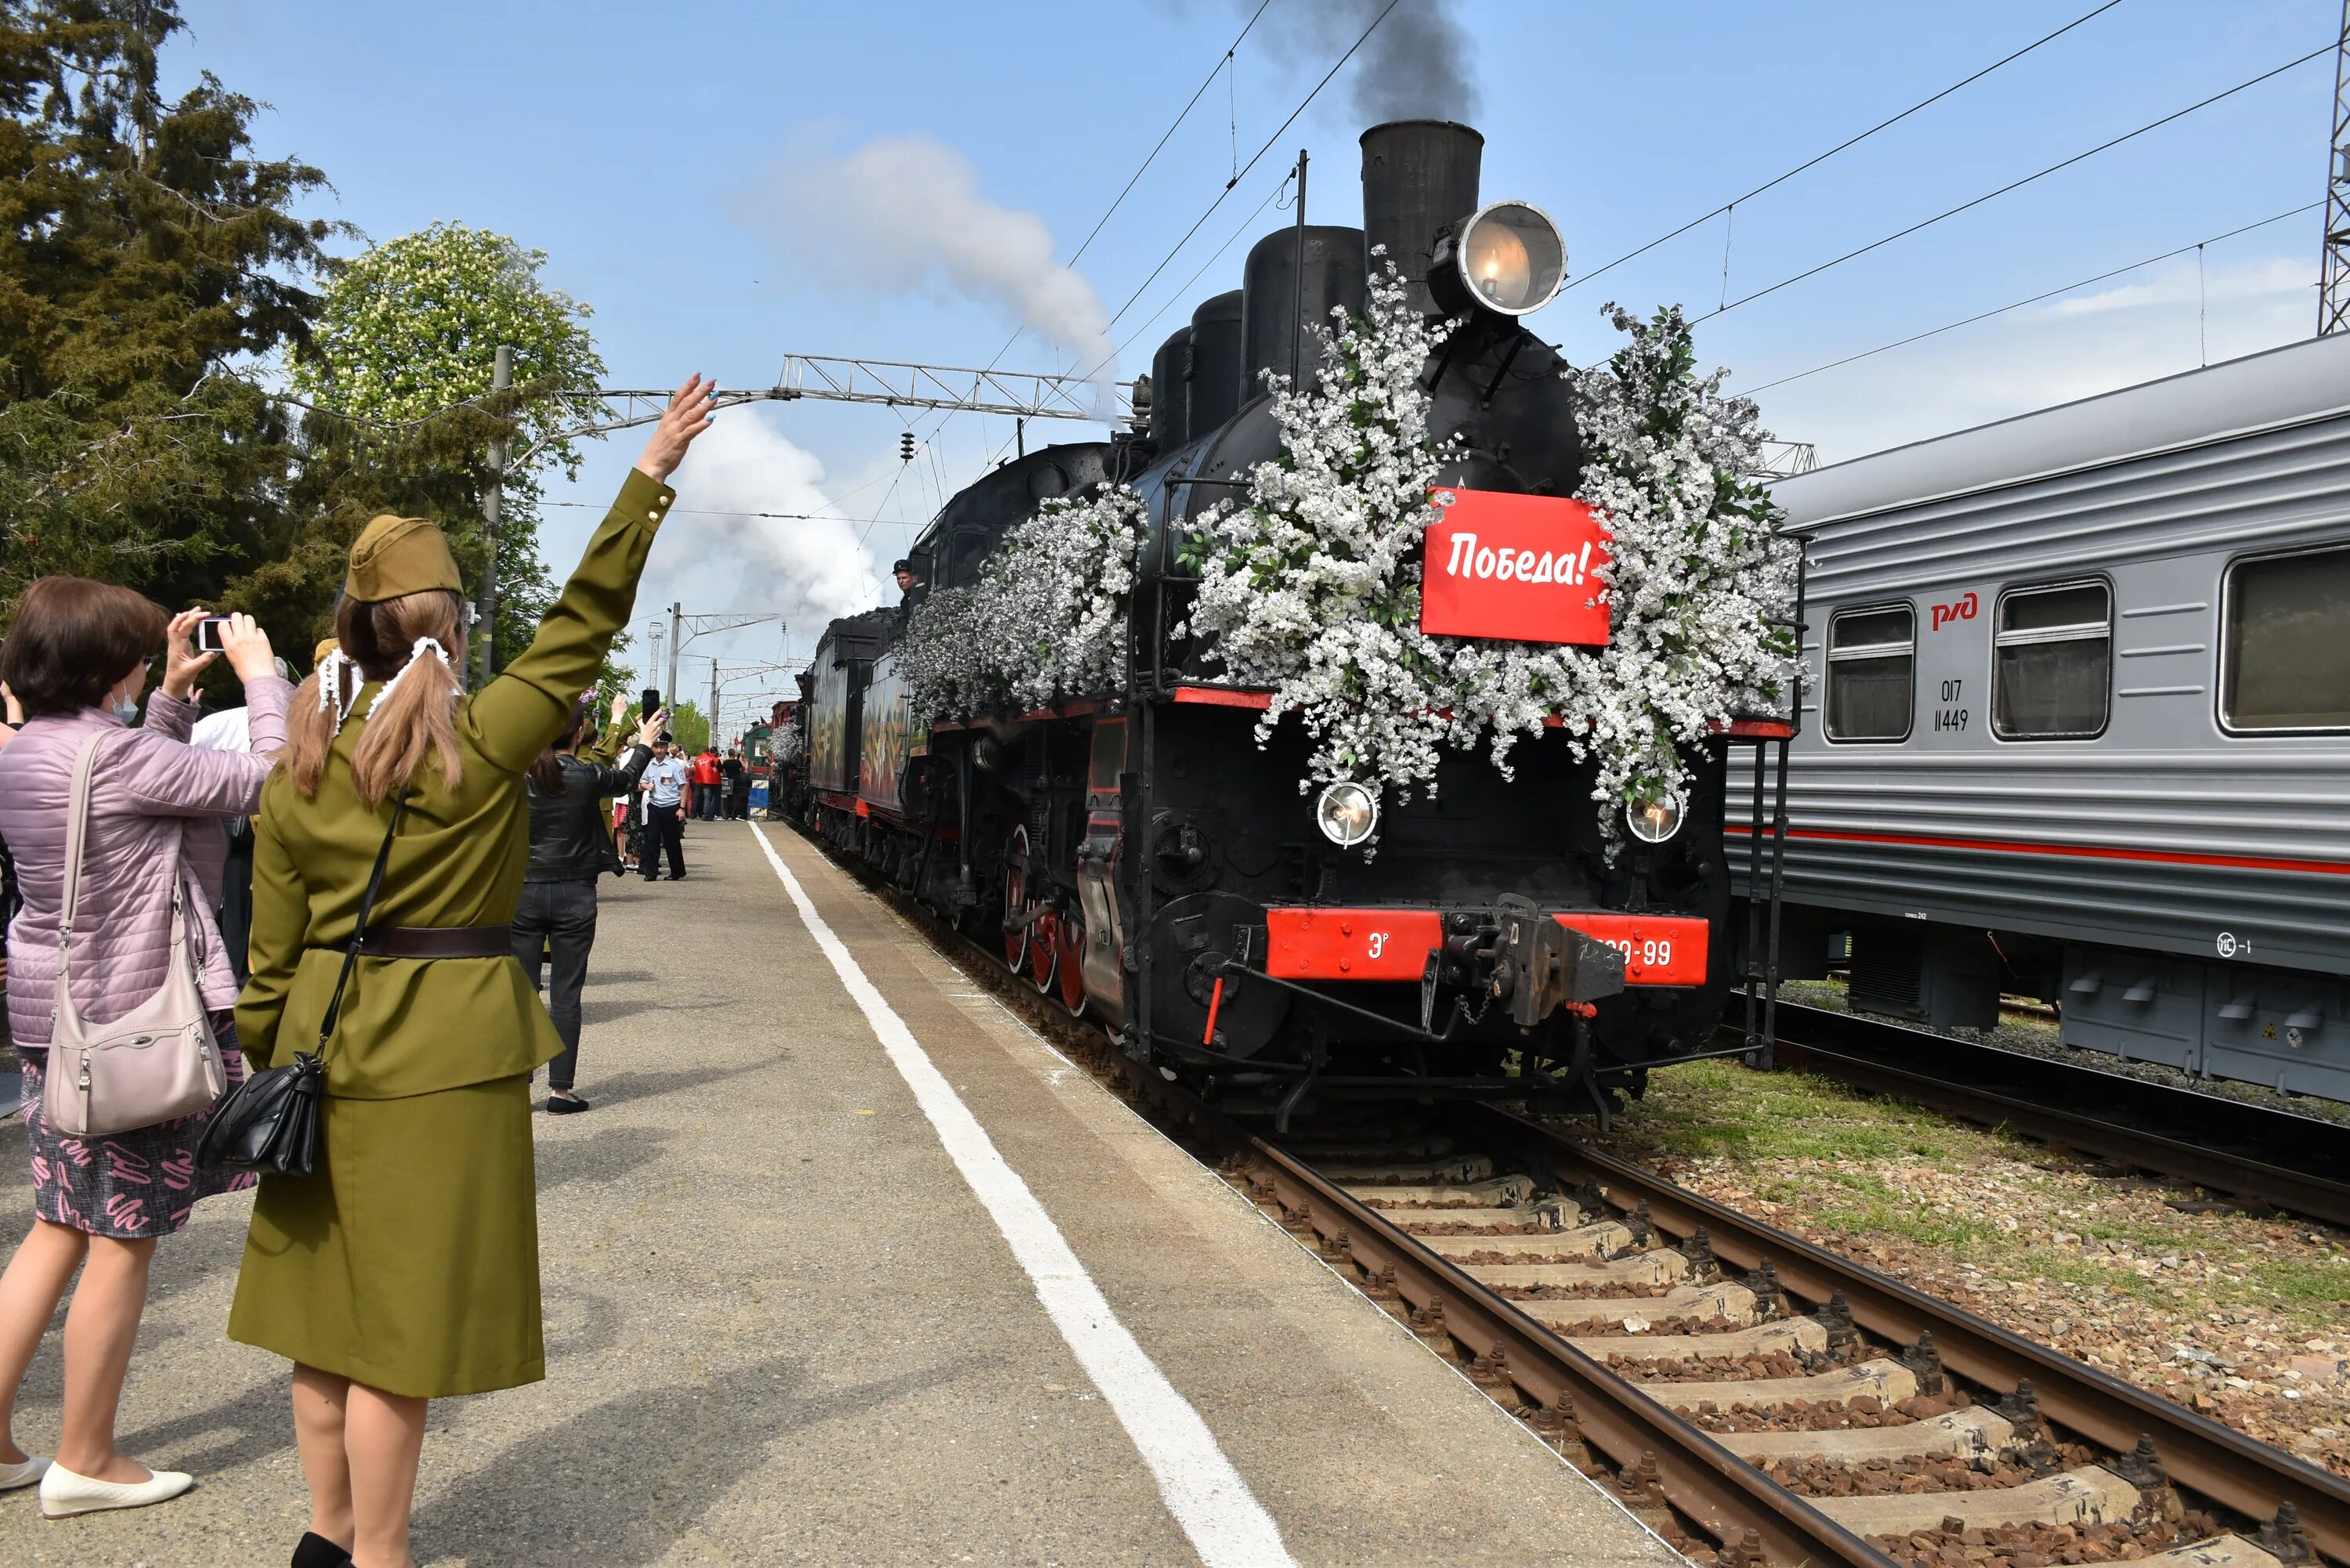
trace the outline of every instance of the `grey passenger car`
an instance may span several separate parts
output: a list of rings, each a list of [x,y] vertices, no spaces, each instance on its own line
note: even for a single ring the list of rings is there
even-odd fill
[[[1856,1007],[1943,1025],[1988,1025],[2003,990],[2057,1002],[2067,1044],[2332,1098],[2350,1098],[2350,334],[2321,338],[1811,472],[1775,487],[1794,530],[1810,537],[1804,726],[1791,755],[1784,972],[1817,976],[1847,934]]]

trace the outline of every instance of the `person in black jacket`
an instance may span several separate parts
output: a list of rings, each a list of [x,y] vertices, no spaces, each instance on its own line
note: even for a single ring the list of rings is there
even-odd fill
[[[579,742],[594,734],[593,709],[582,706],[568,732],[556,740],[526,770],[530,849],[523,895],[512,925],[515,954],[536,986],[547,956],[552,955],[548,1012],[566,1048],[549,1065],[549,1113],[568,1114],[587,1111],[589,1103],[573,1094],[581,1025],[581,994],[597,925],[598,876],[609,867],[611,850],[603,802],[633,793],[666,719],[666,711],[645,716],[634,745],[617,769],[584,760],[575,753]]]

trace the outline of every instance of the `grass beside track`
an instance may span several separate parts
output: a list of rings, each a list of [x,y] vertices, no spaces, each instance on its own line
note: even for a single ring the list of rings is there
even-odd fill
[[[2350,1234],[2303,1221],[2248,1215],[2210,1204],[2202,1192],[2143,1178],[1800,1073],[1756,1073],[1722,1059],[1662,1072],[1605,1141],[1610,1148],[1649,1164],[1683,1184],[1837,1250],[2267,1440],[2350,1475]]]

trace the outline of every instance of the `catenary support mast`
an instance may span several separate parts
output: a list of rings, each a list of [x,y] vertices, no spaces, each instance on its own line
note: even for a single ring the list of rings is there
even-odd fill
[[[2328,335],[2350,324],[2350,0],[2345,0],[2337,49],[2336,86],[2326,182],[2318,327],[2318,336]]]

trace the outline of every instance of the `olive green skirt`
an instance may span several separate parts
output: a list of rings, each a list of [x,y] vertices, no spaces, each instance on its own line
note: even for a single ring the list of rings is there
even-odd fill
[[[260,1182],[229,1324],[229,1337],[389,1393],[424,1397],[486,1392],[545,1377],[529,1080],[518,1075],[445,1091],[387,1100],[326,1098],[321,1108],[322,1167],[307,1178],[265,1175]]]

